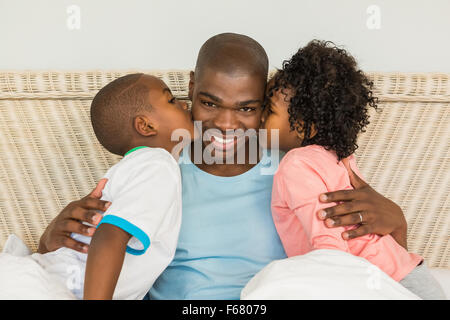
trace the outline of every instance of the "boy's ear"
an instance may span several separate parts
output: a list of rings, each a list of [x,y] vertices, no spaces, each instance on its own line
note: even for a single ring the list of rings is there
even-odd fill
[[[154,136],[158,133],[156,124],[147,116],[143,115],[139,115],[134,118],[134,127],[137,132],[141,135],[147,137]]]
[[[191,71],[190,74],[190,78],[188,88],[188,99],[192,101],[194,85],[194,81],[195,77],[194,71]]]

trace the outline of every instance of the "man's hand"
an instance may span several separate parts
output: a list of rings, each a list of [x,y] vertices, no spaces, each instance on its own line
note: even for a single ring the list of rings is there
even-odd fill
[[[355,225],[360,224],[357,228],[352,230],[348,230],[342,233],[342,237],[346,240],[351,239],[372,233],[382,235],[391,234],[400,245],[407,248],[406,233],[407,226],[405,218],[400,207],[392,201],[386,198],[377,192],[359,177],[350,167],[348,162],[343,161],[349,173],[350,181],[355,190],[344,190],[322,194],[319,198],[321,202],[337,202],[337,205],[319,211],[318,214],[319,219],[325,220],[325,224],[329,227],[333,227]]]
[[[102,195],[102,191],[108,179],[101,179],[92,192],[80,200],[69,203],[50,223],[44,232],[40,239],[38,253],[44,253],[53,251],[62,247],[66,247],[84,253],[88,251],[88,245],[77,241],[70,237],[72,232],[87,236],[92,236],[96,229],[83,224],[82,222],[86,222],[96,226],[103,216],[94,210],[106,211],[110,204],[110,202],[99,200]]]

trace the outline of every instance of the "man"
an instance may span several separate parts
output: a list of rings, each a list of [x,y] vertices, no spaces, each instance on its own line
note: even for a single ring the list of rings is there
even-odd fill
[[[270,203],[273,176],[260,173],[263,167],[269,165],[266,160],[252,163],[248,137],[241,138],[246,160],[242,163],[235,161],[208,161],[195,159],[195,146],[184,151],[181,167],[183,186],[183,216],[177,251],[172,262],[155,283],[150,292],[151,297],[157,299],[239,299],[240,291],[255,273],[274,260],[286,257],[272,221]],[[192,102],[192,116],[194,121],[201,121],[203,131],[208,138],[201,146],[202,153],[211,144],[211,154],[216,159],[236,159],[239,139],[230,135],[230,130],[259,130],[268,68],[267,54],[258,42],[244,35],[227,33],[217,35],[207,40],[200,50],[195,71],[190,73],[189,96]],[[360,222],[359,212],[364,212],[364,222],[359,228],[344,233],[343,238],[352,238],[369,233],[390,234],[401,244],[406,247],[406,222],[400,208],[394,203],[379,194],[355,175],[351,173],[351,180],[356,190],[339,191],[327,194],[323,201],[330,202],[344,202],[326,210],[327,226],[353,225]],[[53,251],[62,246],[87,253],[87,246],[69,237],[71,232],[92,236],[95,229],[82,225],[83,220],[97,225],[102,216],[92,210],[104,210],[108,204],[99,200],[105,181],[102,181],[92,193],[79,201],[71,202],[50,224],[40,239],[39,252]]]

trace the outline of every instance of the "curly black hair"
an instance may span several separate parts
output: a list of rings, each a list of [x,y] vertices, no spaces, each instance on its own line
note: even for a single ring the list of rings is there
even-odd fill
[[[364,132],[364,128],[369,124],[368,107],[377,108],[378,99],[372,95],[373,84],[357,66],[355,59],[343,49],[339,48],[331,42],[327,41],[313,40],[293,55],[291,59],[283,62],[282,69],[277,71],[273,79],[273,85],[269,88],[268,97],[272,96],[275,90],[281,89],[287,100],[288,93],[282,90],[288,88],[292,95],[290,99],[288,108],[290,128],[304,134],[303,146],[314,144],[323,146],[327,150],[334,150],[339,160],[348,157],[359,147],[356,143],[359,132]],[[317,132],[312,138],[310,137],[313,123]],[[303,121],[303,125],[299,127],[298,122]]]

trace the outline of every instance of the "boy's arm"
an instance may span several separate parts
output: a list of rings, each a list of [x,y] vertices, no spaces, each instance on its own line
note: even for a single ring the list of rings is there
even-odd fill
[[[127,244],[132,235],[118,227],[107,223],[104,223],[99,226],[94,235],[90,244],[89,248],[85,274],[84,291],[84,300],[103,300],[112,299],[113,295],[123,264]]]

